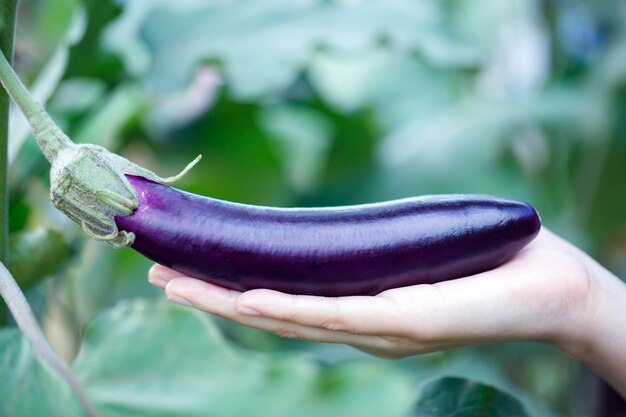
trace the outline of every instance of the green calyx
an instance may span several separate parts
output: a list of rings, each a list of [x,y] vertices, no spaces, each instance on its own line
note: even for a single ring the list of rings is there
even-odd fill
[[[115,247],[132,245],[135,234],[119,230],[115,222],[115,217],[131,215],[139,205],[136,192],[125,175],[136,175],[164,184],[170,184],[181,178],[201,159],[200,155],[179,174],[173,177],[163,178],[136,164],[97,145],[77,145],[73,144],[59,152],[52,164],[50,179],[51,183],[50,194],[53,205],[81,226],[85,233],[96,239],[105,241]]]
[[[138,196],[125,175],[140,176],[159,183],[170,184],[180,179],[201,159],[200,155],[179,174],[173,177],[163,178],[136,164],[97,145],[85,144],[78,145],[73,143],[54,122],[40,104],[34,100],[2,53],[0,53],[0,82],[28,120],[41,151],[51,164],[51,199],[54,206],[81,226],[85,233],[96,239],[105,241],[116,247],[132,245],[135,234],[119,230],[115,222],[115,216],[126,216],[132,214],[138,207]]]

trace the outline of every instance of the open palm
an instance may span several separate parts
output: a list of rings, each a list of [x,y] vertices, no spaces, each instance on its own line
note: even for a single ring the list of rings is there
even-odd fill
[[[150,272],[149,278],[152,283],[165,289],[169,299],[230,319],[245,325],[273,332],[281,336],[321,342],[344,343],[382,357],[398,357],[479,343],[520,339],[553,341],[569,326],[579,327],[593,301],[586,255],[544,228],[537,238],[509,262],[494,270],[456,280],[429,285],[418,285],[388,290],[376,296],[327,297],[292,295],[264,289],[251,290],[243,293],[184,276],[173,270],[157,265]]]

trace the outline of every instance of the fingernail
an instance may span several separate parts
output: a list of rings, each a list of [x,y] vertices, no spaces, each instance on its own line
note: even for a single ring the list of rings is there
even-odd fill
[[[157,276],[151,275],[148,279],[149,283],[160,288],[165,288],[166,284],[167,286],[168,281],[161,278]]]
[[[163,279],[167,281],[177,276],[183,276],[184,274],[178,272],[162,265],[158,264],[155,264],[150,268],[149,275],[153,275]]]
[[[190,307],[193,307],[192,303],[185,298],[179,295],[173,293],[169,293],[168,295],[167,293],[167,299],[172,302],[182,305]]]
[[[258,316],[262,315],[256,310],[249,307],[243,306],[239,306],[238,308],[237,306],[237,311],[242,314],[254,316]]]

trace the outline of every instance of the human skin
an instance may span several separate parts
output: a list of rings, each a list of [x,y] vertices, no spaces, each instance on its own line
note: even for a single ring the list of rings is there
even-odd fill
[[[392,289],[375,296],[325,297],[293,295],[262,289],[240,292],[227,289],[185,276],[173,270],[156,264],[149,272],[149,282],[164,289],[168,300],[230,319],[244,325],[269,331],[284,337],[320,342],[343,343],[380,357],[395,358],[470,345],[510,341],[533,340],[552,344],[594,369],[626,399],[626,284],[576,247],[544,228],[535,239],[510,261],[494,270],[451,281]]]

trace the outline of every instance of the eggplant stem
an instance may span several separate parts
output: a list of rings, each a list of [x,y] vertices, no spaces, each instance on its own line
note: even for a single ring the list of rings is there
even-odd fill
[[[191,162],[177,175],[163,179],[152,172],[98,146],[85,144],[77,145],[59,128],[42,106],[30,94],[4,55],[0,53],[0,82],[23,113],[30,124],[40,149],[51,164],[51,189],[52,201],[56,208],[81,225],[86,234],[96,239],[105,241],[115,247],[130,246],[134,241],[136,235],[123,231],[119,231],[115,223],[114,217],[130,215],[137,206],[136,194],[125,175],[138,175],[163,184],[171,184],[186,175],[201,160],[201,154]],[[94,219],[104,226],[103,231],[91,224]],[[78,208],[87,207],[89,212]]]
[[[60,152],[65,149],[71,147],[76,146],[51,118],[41,105],[33,98],[16,73],[4,54],[0,54],[0,81],[5,89],[20,109],[25,116],[31,127],[36,140],[45,157],[52,163]]]

